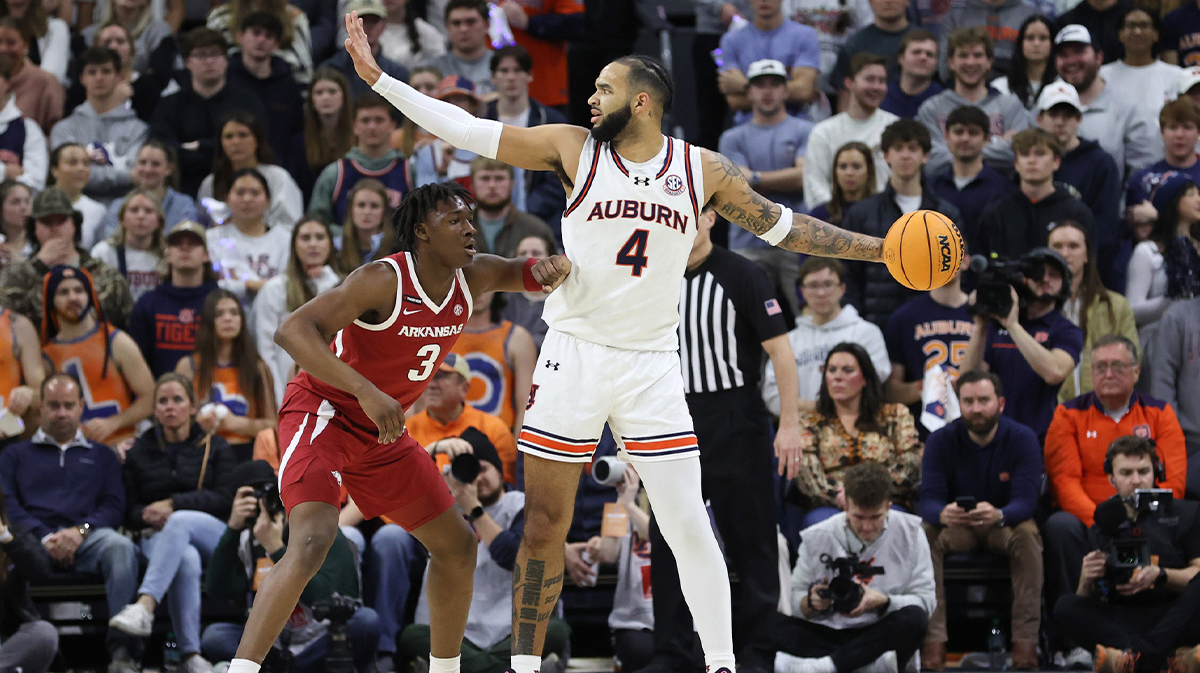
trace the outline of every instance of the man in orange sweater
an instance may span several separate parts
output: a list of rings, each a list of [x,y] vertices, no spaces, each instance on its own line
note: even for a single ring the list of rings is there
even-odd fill
[[[1159,458],[1165,466],[1165,481],[1158,486],[1172,489],[1176,498],[1183,498],[1187,467],[1187,460],[1184,436],[1174,410],[1165,402],[1140,394],[1134,390],[1140,371],[1137,346],[1122,336],[1110,334],[1099,339],[1093,347],[1091,364],[1094,390],[1058,406],[1048,431],[1045,443],[1045,470],[1060,510],[1050,516],[1043,531],[1046,552],[1046,584],[1051,601],[1074,590],[1078,583],[1082,559],[1088,549],[1087,528],[1093,524],[1095,506],[1117,492],[1103,469],[1108,446],[1118,437],[1131,435],[1154,440]]]

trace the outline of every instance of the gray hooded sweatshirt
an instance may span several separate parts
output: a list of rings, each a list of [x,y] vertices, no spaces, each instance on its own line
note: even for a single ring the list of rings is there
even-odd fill
[[[74,142],[86,146],[96,144],[103,148],[108,158],[108,164],[92,163],[90,177],[85,188],[85,194],[102,201],[107,202],[124,195],[132,186],[130,172],[136,160],[137,153],[148,137],[149,126],[139,119],[130,105],[126,102],[103,114],[98,114],[89,102],[83,102],[73,113],[56,124],[50,132],[50,148],[55,148],[65,143]]]
[[[924,172],[928,176],[938,175],[951,165],[952,159],[945,138],[945,122],[950,113],[959,107],[972,105],[981,109],[988,115],[991,124],[989,141],[983,151],[983,158],[991,167],[1007,175],[1011,175],[1014,157],[1010,142],[1002,137],[1009,132],[1023,130],[1033,125],[1033,118],[1015,95],[1002,93],[989,86],[987,96],[980,102],[974,103],[961,96],[953,89],[947,89],[926,100],[919,108],[917,119],[928,128],[932,141],[932,150]]]
[[[1154,339],[1147,347],[1146,355],[1150,362],[1150,394],[1169,403],[1175,410],[1184,433],[1189,455],[1200,449],[1200,297],[1174,302],[1159,321]]]

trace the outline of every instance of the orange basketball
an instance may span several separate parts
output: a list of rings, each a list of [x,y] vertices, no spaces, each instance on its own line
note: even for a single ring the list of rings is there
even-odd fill
[[[901,217],[891,226],[884,241],[883,259],[891,274],[899,283],[911,289],[925,291],[946,285],[959,271],[964,255],[963,239],[955,224],[943,214],[928,210],[918,210]]]

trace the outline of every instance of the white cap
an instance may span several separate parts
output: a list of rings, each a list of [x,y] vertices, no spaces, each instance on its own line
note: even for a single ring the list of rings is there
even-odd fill
[[[1063,27],[1056,36],[1054,41],[1055,45],[1060,45],[1066,43],[1080,43],[1089,45],[1093,45],[1092,37],[1087,28],[1079,24],[1070,24]]]
[[[1193,66],[1182,68],[1179,81],[1178,95],[1184,95],[1194,86],[1200,83],[1200,66]]]
[[[1037,100],[1037,112],[1044,112],[1060,104],[1068,104],[1077,110],[1082,114],[1083,110],[1076,88],[1060,79],[1044,87]]]
[[[786,81],[788,77],[786,69],[783,63],[774,59],[763,59],[751,63],[746,74],[748,81],[753,81],[755,78],[763,76],[777,76],[782,78]]]

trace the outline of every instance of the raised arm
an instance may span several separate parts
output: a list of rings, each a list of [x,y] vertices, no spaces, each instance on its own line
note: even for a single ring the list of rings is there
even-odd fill
[[[541,291],[547,295],[565,280],[571,269],[571,263],[564,255],[553,255],[545,259],[517,258],[511,259],[489,254],[477,254],[471,264],[464,269],[464,274],[473,294],[477,294],[494,291],[505,292]]]
[[[845,230],[807,215],[795,213],[756,193],[749,185],[740,169],[731,161],[719,153],[703,150],[703,160],[706,200],[725,218],[774,245],[791,251],[827,257],[876,262],[882,262],[882,239]],[[791,214],[790,228],[780,220],[786,214]]]
[[[586,129],[562,124],[543,125],[528,129],[506,126],[497,121],[480,119],[454,105],[424,95],[402,82],[384,74],[375,60],[356,12],[351,12],[345,16],[347,35],[345,47],[352,58],[356,72],[362,79],[416,124],[454,146],[528,170],[554,170],[566,184],[570,184],[577,168],[578,158],[588,133]]]

